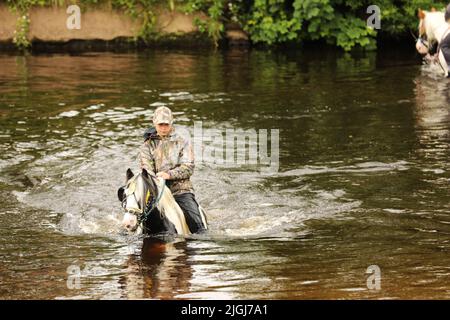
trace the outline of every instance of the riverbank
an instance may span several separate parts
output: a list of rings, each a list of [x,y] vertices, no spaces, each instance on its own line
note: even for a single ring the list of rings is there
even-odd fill
[[[139,35],[142,31],[143,17],[133,17],[122,10],[113,9],[106,6],[92,6],[81,11],[79,17],[80,24],[78,28],[69,28],[68,23],[72,22],[73,13],[66,13],[67,7],[63,6],[55,6],[43,7],[33,6],[28,11],[28,16],[20,16],[19,12],[13,10],[4,4],[0,4],[0,19],[2,23],[0,27],[0,51],[17,51],[18,47],[15,40],[20,32],[24,32],[25,41],[29,42],[33,51],[77,51],[118,50],[145,47],[149,46],[188,47],[193,46],[210,47],[214,46],[214,42],[204,34],[200,32],[195,24],[196,19],[202,19],[202,13],[187,14],[162,8],[156,8],[154,14],[156,18],[153,28],[153,35],[144,41]],[[21,31],[20,23],[21,19],[27,22],[26,31]]]
[[[19,52],[25,48],[34,52],[69,52],[104,51],[123,51],[147,48],[207,48],[236,46],[243,47],[254,47],[267,49],[278,48],[304,48],[311,43],[325,46],[346,48],[343,44],[335,43],[332,38],[314,36],[308,28],[308,35],[302,34],[284,41],[270,43],[259,39],[258,33],[250,34],[242,31],[246,22],[237,23],[235,18],[226,17],[227,13],[222,12],[223,17],[214,19],[209,11],[201,10],[188,10],[182,7],[171,8],[162,4],[153,6],[147,10],[136,9],[134,13],[107,2],[98,2],[101,4],[80,4],[78,21],[74,10],[68,10],[70,2],[65,5],[30,6],[25,9],[19,9],[10,5],[0,4],[0,52]],[[411,40],[409,32],[394,35],[387,32],[369,36],[371,45],[359,46],[354,43],[352,49],[374,50],[388,43],[392,43],[409,46]],[[353,34],[353,28],[343,29],[344,33]],[[75,27],[76,21],[80,25]]]

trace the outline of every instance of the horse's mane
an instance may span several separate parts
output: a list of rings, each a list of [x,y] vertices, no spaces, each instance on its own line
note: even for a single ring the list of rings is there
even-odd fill
[[[433,11],[429,12],[427,11],[425,15],[425,31],[429,42],[435,41],[440,42],[443,34],[448,27],[444,17],[444,13],[439,11]]]

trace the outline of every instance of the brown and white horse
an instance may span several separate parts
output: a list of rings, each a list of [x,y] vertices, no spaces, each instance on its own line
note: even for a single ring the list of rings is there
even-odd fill
[[[445,39],[450,32],[449,24],[445,21],[444,12],[436,11],[434,8],[430,11],[426,11],[419,9],[418,14],[419,20],[419,37],[416,43],[416,48],[419,53],[426,56],[426,59],[432,62],[437,62],[441,68],[444,76],[449,76],[449,62],[447,62],[442,51],[438,49],[437,56],[433,57],[428,54],[433,44],[437,44],[439,49],[439,45],[443,39]]]

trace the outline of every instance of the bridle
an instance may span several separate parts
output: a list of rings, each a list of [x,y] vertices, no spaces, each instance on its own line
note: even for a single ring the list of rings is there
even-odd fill
[[[137,176],[135,176],[127,185],[124,189],[125,197],[123,197],[122,202],[122,206],[124,210],[128,213],[133,214],[137,216],[137,214],[142,214],[143,212],[141,208],[126,208],[127,200],[128,202],[128,197],[133,196],[137,205],[139,206],[139,202],[136,196],[136,181],[135,181]],[[131,191],[130,193],[130,189],[132,189]]]
[[[124,191],[126,196],[122,200],[122,206],[124,210],[128,213],[136,216],[137,218],[138,225],[146,221],[151,212],[156,208],[164,192],[166,183],[163,179],[163,184],[161,190],[156,198],[153,196],[148,188],[146,193],[145,198],[144,204],[145,208],[141,208],[138,200],[136,196],[136,180],[138,176],[135,176],[127,185]],[[126,208],[127,200],[129,196],[133,196],[138,207],[139,208]],[[130,193],[129,191],[130,187],[132,189]]]
[[[426,48],[429,52],[430,50],[429,42],[421,36],[420,35],[417,39],[425,48],[426,46]]]
[[[421,21],[419,24],[419,35],[417,39],[411,31],[411,33],[416,40],[417,41],[419,41],[422,45],[426,47],[428,51],[430,51],[430,47],[429,42],[428,42],[426,33],[425,28],[423,25],[425,23],[425,19],[421,19]]]

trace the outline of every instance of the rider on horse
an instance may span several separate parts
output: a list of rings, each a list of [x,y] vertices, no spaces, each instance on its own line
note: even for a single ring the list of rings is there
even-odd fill
[[[200,212],[199,206],[194,196],[192,183],[190,178],[194,170],[194,157],[193,148],[191,142],[187,137],[183,137],[176,132],[173,126],[173,118],[171,110],[167,107],[159,107],[154,111],[153,122],[154,128],[148,129],[144,135],[145,143],[140,147],[139,160],[141,168],[154,173],[158,176],[166,180],[166,184],[171,191],[176,201],[183,211],[187,223],[191,232],[196,233],[205,231]]]

